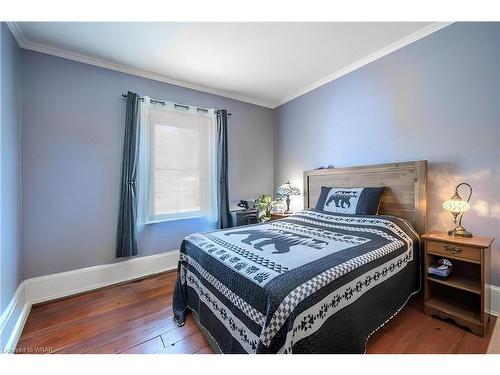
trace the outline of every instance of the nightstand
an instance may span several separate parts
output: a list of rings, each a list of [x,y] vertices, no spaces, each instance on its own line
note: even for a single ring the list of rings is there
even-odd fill
[[[258,219],[259,211],[256,209],[244,209],[240,210],[230,211],[230,212],[232,219],[232,227],[236,227],[238,226],[254,224],[258,223]]]
[[[431,231],[424,234],[422,238],[425,242],[424,271],[424,292],[425,314],[434,315],[444,319],[449,318],[453,320],[459,325],[467,327],[475,334],[483,336],[490,317],[486,311],[490,310],[491,297],[486,285],[490,283],[490,275],[491,245],[495,238],[473,236],[472,238],[451,236],[445,232]],[[430,265],[435,263],[442,258],[449,259],[453,266],[451,274],[445,279],[437,278],[427,274],[427,270]]]
[[[271,217],[269,221],[282,219],[290,216],[294,214],[275,213],[271,213]]]

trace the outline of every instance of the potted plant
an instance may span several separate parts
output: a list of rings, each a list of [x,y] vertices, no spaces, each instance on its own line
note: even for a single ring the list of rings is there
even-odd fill
[[[259,211],[259,217],[260,221],[267,221],[270,219],[271,215],[270,214],[272,201],[272,196],[268,194],[264,194],[261,198],[256,200],[255,205],[255,206]]]

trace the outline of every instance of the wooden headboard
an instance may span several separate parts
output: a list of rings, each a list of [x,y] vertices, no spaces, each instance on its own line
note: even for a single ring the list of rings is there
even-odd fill
[[[321,186],[350,187],[375,187],[382,186],[386,187],[380,204],[379,215],[392,215],[409,220],[419,234],[423,234],[427,229],[428,216],[427,205],[427,161],[413,161],[407,162],[340,168],[313,170],[304,172],[304,208],[313,208],[319,197]]]

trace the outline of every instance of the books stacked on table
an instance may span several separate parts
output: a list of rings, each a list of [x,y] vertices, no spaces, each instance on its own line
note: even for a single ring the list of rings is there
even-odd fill
[[[439,259],[436,264],[431,265],[428,269],[428,274],[434,277],[445,279],[450,275],[452,268],[452,264],[449,260],[445,259]]]

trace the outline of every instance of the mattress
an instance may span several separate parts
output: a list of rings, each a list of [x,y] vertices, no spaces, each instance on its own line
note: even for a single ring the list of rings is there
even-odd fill
[[[412,294],[420,289],[420,254],[419,237],[408,221],[392,216],[334,214],[308,209],[281,220],[187,236],[182,243],[178,271],[178,277],[173,298],[174,316],[178,325],[183,325],[187,313],[195,312],[199,323],[217,345],[216,350],[225,353],[364,353],[368,337],[400,310]]]

